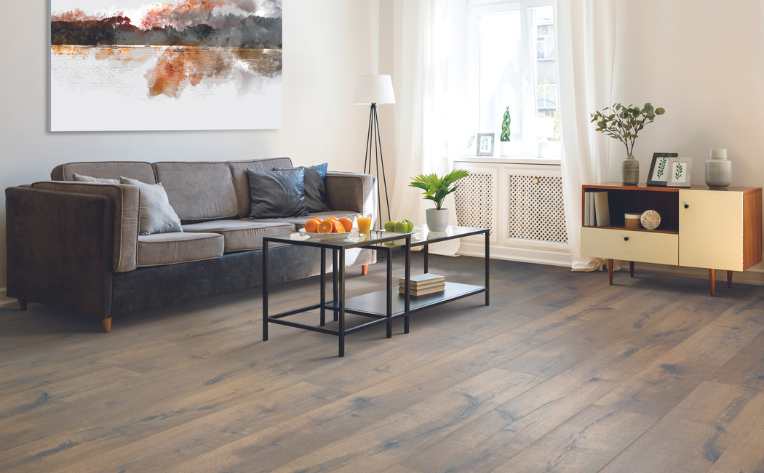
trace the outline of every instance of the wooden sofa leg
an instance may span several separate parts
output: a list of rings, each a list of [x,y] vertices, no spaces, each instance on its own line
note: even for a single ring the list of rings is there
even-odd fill
[[[22,311],[27,311],[28,309],[28,303],[26,300],[22,299],[18,299],[19,310]]]
[[[362,276],[367,276],[369,273],[369,266],[368,264],[364,264],[361,268],[361,272]]]
[[[105,334],[106,333],[110,333],[112,330],[112,317],[110,316],[106,316],[108,317],[103,318],[101,324],[102,322],[102,328]]]

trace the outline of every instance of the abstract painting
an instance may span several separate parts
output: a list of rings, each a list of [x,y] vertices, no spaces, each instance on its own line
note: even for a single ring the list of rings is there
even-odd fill
[[[50,103],[50,131],[220,130],[257,129],[277,129],[281,123],[282,55],[282,0],[51,0]]]

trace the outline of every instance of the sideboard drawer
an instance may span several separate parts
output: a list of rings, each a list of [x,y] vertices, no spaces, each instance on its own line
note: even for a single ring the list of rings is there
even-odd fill
[[[678,265],[679,251],[679,240],[677,234],[598,228],[584,227],[582,231],[582,252],[586,256],[637,262],[673,265]]]

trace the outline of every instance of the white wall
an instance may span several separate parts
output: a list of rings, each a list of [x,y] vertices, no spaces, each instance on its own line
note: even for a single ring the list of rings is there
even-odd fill
[[[733,164],[733,185],[763,187],[764,182],[764,3],[760,0],[618,0],[619,13],[618,82],[616,87],[618,98],[626,102],[641,103],[650,101],[667,109],[667,114],[644,131],[637,146],[636,155],[640,159],[642,180],[646,180],[653,152],[676,152],[693,158],[692,180],[694,185],[705,185],[704,163],[711,148],[720,147],[728,148]],[[611,178],[618,180],[620,176],[620,160],[611,161]],[[764,271],[763,264],[753,270]],[[611,148],[621,154],[621,148]]]
[[[48,1],[17,2],[0,17],[0,28],[8,39],[0,49],[0,188],[48,179],[50,171],[56,164],[69,161],[126,160],[158,161],[163,160],[223,160],[286,155],[303,164],[329,161],[330,169],[360,171],[362,167],[368,116],[368,109],[352,105],[353,93],[357,76],[373,71],[377,66],[379,45],[376,36],[379,8],[378,0],[284,0],[284,116],[282,129],[277,131],[160,133],[101,133],[51,134],[47,132],[47,113]],[[5,287],[5,195],[0,197],[0,287]]]
[[[711,147],[727,147],[733,161],[734,185],[764,186],[764,58],[762,54],[764,42],[764,19],[761,0],[618,0],[620,9],[618,59],[618,95],[621,100],[636,103],[652,102],[665,107],[668,112],[642,133],[636,152],[641,162],[642,180],[646,179],[652,153],[657,151],[676,152],[693,158],[693,184],[704,185],[704,162]],[[613,178],[620,177],[620,161],[613,162]]]

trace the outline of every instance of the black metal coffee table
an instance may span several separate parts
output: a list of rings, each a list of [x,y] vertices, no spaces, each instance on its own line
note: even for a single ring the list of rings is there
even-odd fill
[[[490,268],[490,230],[482,228],[450,227],[446,232],[432,234],[423,229],[411,234],[372,231],[369,235],[362,238],[337,239],[337,237],[301,239],[289,237],[264,237],[263,242],[263,283],[262,287],[263,321],[263,340],[268,341],[268,324],[272,323],[335,336],[339,338],[338,356],[343,357],[345,352],[345,336],[385,322],[387,339],[392,337],[392,321],[397,318],[404,318],[404,333],[410,333],[410,316],[414,312],[463,298],[484,293],[486,306],[490,304],[489,290]],[[411,274],[410,257],[412,247],[422,246],[424,258],[423,269],[425,273],[429,271],[429,245],[440,242],[482,234],[485,238],[485,286],[448,282],[443,293],[411,298],[409,288]],[[269,314],[269,248],[270,244],[286,244],[319,248],[321,252],[320,303],[272,315]],[[385,254],[386,270],[386,284],[384,289],[347,299],[345,289],[345,251],[356,248],[368,249]],[[402,250],[404,257],[404,294],[400,295],[393,285],[393,252],[396,248]],[[320,319],[318,326],[284,320],[289,317],[295,316],[319,309]],[[326,250],[332,250],[332,274],[333,300],[326,302]],[[345,318],[348,313],[365,317],[372,320],[347,328]],[[338,323],[336,329],[326,328],[326,310],[332,311],[334,320]]]

